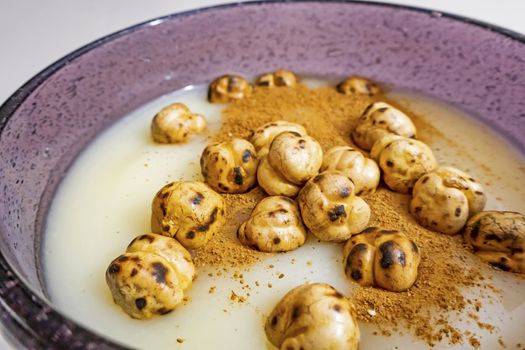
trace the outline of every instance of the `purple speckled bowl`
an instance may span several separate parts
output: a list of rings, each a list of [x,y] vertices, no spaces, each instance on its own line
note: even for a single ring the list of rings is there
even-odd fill
[[[40,243],[48,207],[62,176],[77,154],[103,129],[128,112],[156,97],[190,84],[204,83],[221,74],[234,71],[252,75],[284,66],[299,73],[338,77],[354,73],[404,88],[414,89],[461,107],[501,132],[521,149],[525,149],[525,38],[509,31],[457,17],[418,9],[387,5],[353,2],[286,2],[235,4],[178,14],[141,24],[101,39],[73,53],[50,66],[17,91],[0,109],[0,233],[2,238],[0,242],[0,315],[3,326],[16,346],[29,348],[112,349],[121,347],[83,328],[55,311],[47,299],[40,266]]]

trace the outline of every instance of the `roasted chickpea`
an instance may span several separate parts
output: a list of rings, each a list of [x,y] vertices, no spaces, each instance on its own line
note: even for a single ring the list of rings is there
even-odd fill
[[[224,199],[205,184],[201,182],[191,181],[177,181],[169,184],[163,187],[156,195],[152,204],[152,218],[151,223],[152,231],[167,236],[175,238],[185,247],[189,249],[199,248],[203,246],[220,230],[224,223]]]
[[[457,169],[450,167],[440,167],[434,171],[423,176],[418,180],[414,188],[410,205],[410,212],[416,219],[419,224],[432,230],[452,235],[460,231],[467,221],[469,217],[483,210],[486,202],[486,196],[482,187],[477,181],[465,173]]]
[[[368,96],[373,96],[382,93],[381,88],[375,83],[365,78],[357,76],[351,76],[343,81],[337,85],[337,91],[343,94],[347,95],[354,94],[358,94]]]
[[[148,319],[156,315],[164,315],[174,310],[176,306],[182,302],[184,295],[184,291],[190,287],[195,275],[195,269],[189,252],[178,242],[171,238],[155,234],[147,234],[136,237],[130,244],[126,252],[111,262],[106,272],[106,281],[111,291],[115,303],[121,307],[131,317],[139,319]]]
[[[351,302],[331,286],[323,283],[307,284],[295,288],[288,292],[275,307],[267,319],[265,325],[266,336],[271,343],[279,349],[310,350],[357,350],[360,336],[359,328],[353,313],[354,308]]]
[[[419,178],[426,173],[434,170],[437,166],[437,162],[431,150],[427,145],[420,141],[395,135],[387,135],[375,143],[371,151],[371,157],[377,161],[383,173],[383,178],[388,187],[394,191],[402,193],[409,193],[412,189]]]
[[[298,82],[298,78],[293,72],[286,70],[281,69],[271,73],[264,74],[258,77],[255,84],[258,86],[271,87],[295,87]]]
[[[320,144],[312,138],[306,135],[302,135],[296,132],[285,132],[276,136],[271,144],[268,154],[261,159],[257,173],[258,184],[270,195],[282,195],[290,197],[294,197],[306,181],[317,174],[322,162],[323,153]]]
[[[384,102],[376,102],[369,105],[364,111],[351,135],[354,142],[361,148],[367,151],[371,149],[375,142],[379,140],[386,135],[393,134],[409,138],[416,138],[416,129],[410,118],[403,112]]]
[[[255,185],[258,160],[254,146],[249,142],[243,139],[235,138],[225,142],[211,144],[204,149],[200,160],[201,170],[206,182],[217,192],[226,193],[243,193],[248,191]]]
[[[294,250],[304,244],[307,234],[302,222],[298,206],[296,202],[288,197],[278,196],[271,196],[264,199],[257,204],[248,220],[239,227],[237,235],[242,244],[252,247],[257,250],[265,252],[282,252]]]
[[[383,230],[376,227],[369,227],[346,242],[343,249],[343,262],[346,275],[352,280],[363,286],[378,286],[384,289],[397,292],[404,291],[410,288],[416,280],[420,261],[420,254],[417,245],[403,233],[395,230]]]
[[[359,151],[351,147],[345,146],[338,146],[332,148],[325,153],[320,171],[334,170],[339,171],[349,178],[354,183],[355,187],[356,195],[365,195],[374,193],[379,183],[380,177],[380,171],[377,163],[373,160],[366,157]]]
[[[467,244],[472,247],[478,256],[492,265],[502,270],[525,274],[525,215],[516,212],[500,211],[483,211],[471,217],[467,222],[464,233],[464,238]]]
[[[308,181],[298,195],[298,201],[302,217],[305,224],[315,236],[324,241],[344,241],[350,238],[352,235],[362,231],[368,224],[370,217],[370,209],[367,203],[362,199],[355,195],[354,184],[345,176],[339,172],[323,172]]]
[[[251,95],[253,88],[251,84],[244,78],[238,75],[225,75],[215,79],[210,85],[208,91],[208,101],[212,103],[227,103],[247,97]]]
[[[302,135],[306,135],[307,134],[305,129],[302,125],[286,121],[277,121],[265,124],[254,131],[252,136],[250,140],[254,146],[257,152],[257,155],[261,158],[268,153],[269,148],[271,144],[275,137],[281,133],[288,131],[296,132]]]
[[[152,121],[151,128],[151,133],[155,142],[162,143],[182,143],[187,141],[192,134],[201,132],[206,129],[206,121],[202,115],[192,113],[186,105],[182,103],[174,103],[165,107],[155,115]]]

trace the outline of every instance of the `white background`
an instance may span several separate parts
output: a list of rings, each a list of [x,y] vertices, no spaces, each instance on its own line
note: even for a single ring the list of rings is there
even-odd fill
[[[0,103],[7,99],[15,90],[37,73],[62,56],[100,37],[126,27],[146,20],[180,11],[223,3],[232,1],[202,0],[37,0],[0,0]],[[525,34],[525,0],[406,0],[402,1],[384,0],[384,2],[402,4],[428,8],[466,16],[501,26]],[[0,338],[0,349],[9,349],[8,345]]]

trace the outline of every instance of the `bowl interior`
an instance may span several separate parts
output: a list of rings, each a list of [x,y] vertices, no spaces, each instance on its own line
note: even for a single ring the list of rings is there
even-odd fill
[[[95,42],[56,63],[19,90],[0,110],[1,135],[0,140],[0,219],[0,249],[7,262],[34,294],[45,299],[46,291],[42,276],[40,250],[47,212],[54,193],[68,167],[79,153],[99,132],[130,111],[152,99],[187,85],[205,83],[223,73],[238,72],[248,76],[283,67],[304,74],[331,77],[359,74],[397,87],[416,90],[460,107],[500,131],[521,149],[525,150],[525,69],[525,46],[522,40],[480,26],[430,12],[390,6],[339,2],[277,2],[226,6],[167,17],[134,27]]]

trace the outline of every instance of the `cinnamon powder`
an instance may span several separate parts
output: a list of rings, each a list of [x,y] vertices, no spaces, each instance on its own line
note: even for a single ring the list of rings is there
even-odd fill
[[[497,291],[484,276],[488,267],[477,259],[464,247],[460,236],[448,236],[430,231],[418,225],[407,211],[411,196],[392,192],[381,185],[376,193],[365,198],[372,211],[370,225],[403,231],[420,246],[421,258],[417,282],[406,292],[396,293],[370,287],[364,288],[352,283],[353,293],[350,297],[354,303],[359,321],[376,324],[384,336],[405,328],[430,345],[446,340],[451,344],[463,343],[479,348],[479,342],[471,332],[463,333],[451,325],[450,316],[474,314],[481,309],[480,301],[466,299],[461,292],[467,288],[476,286],[483,290],[489,290],[497,298]],[[251,96],[227,105],[223,111],[221,129],[211,137],[212,141],[223,141],[235,137],[249,138],[252,130],[266,123],[279,120],[285,120],[302,124],[310,135],[319,141],[325,151],[334,146],[345,145],[355,146],[349,136],[363,110],[374,99],[364,96],[351,96],[339,94],[332,86],[313,89],[300,85],[295,88],[256,88]],[[227,223],[221,235],[216,237],[203,248],[196,252],[194,259],[197,266],[235,267],[249,266],[260,261],[268,255],[242,246],[236,238],[236,231],[240,224],[247,219],[255,206],[266,194],[258,187],[246,194],[224,195],[227,210],[226,219]],[[432,125],[424,125],[425,131],[423,135],[440,135],[431,131]],[[420,119],[411,113],[416,125],[421,124]],[[422,142],[431,142],[423,137]],[[391,102],[381,96],[382,101]]]
[[[268,254],[256,251],[241,244],[236,235],[237,230],[241,223],[247,220],[256,204],[266,196],[261,188],[257,187],[250,192],[243,194],[224,194],[226,223],[222,229],[220,235],[216,235],[210,242],[200,249],[195,251],[193,258],[194,262],[197,267],[209,266],[220,267],[231,267],[248,266],[252,265]]]
[[[354,99],[340,94],[331,88],[323,88],[315,90],[311,90],[304,86],[300,85],[295,88],[282,88],[276,89],[256,88],[250,97],[236,101],[226,106],[222,115],[222,124],[220,130],[211,137],[211,141],[225,141],[234,137],[249,138],[253,129],[271,121],[284,120],[300,123],[305,126],[309,134],[320,142],[325,151],[334,146],[350,143],[349,131],[354,127],[357,118],[361,112],[372,100],[368,98],[358,98]],[[266,196],[263,190],[258,187],[246,194],[229,194],[223,195],[226,202],[226,224],[221,233],[213,239],[205,246],[195,252],[194,259],[196,266],[232,267],[249,266],[259,261],[268,255],[243,246],[236,237],[237,230],[241,223],[247,220],[256,204]]]

